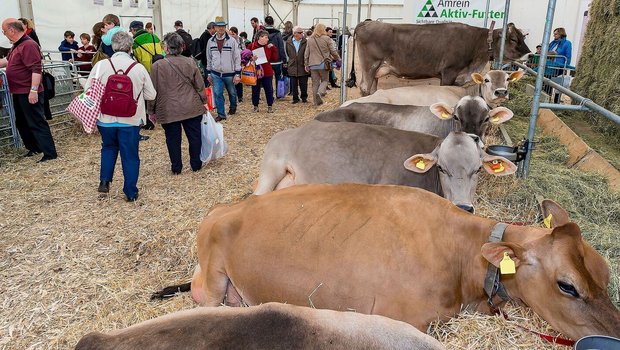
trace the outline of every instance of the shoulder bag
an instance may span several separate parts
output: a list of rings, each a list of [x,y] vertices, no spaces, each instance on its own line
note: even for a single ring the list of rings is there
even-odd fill
[[[325,57],[322,52],[319,45],[317,40],[316,37],[313,37],[318,50],[319,50],[319,52],[323,58],[324,66],[324,70],[328,71],[332,70],[331,69],[332,60],[331,57]]]

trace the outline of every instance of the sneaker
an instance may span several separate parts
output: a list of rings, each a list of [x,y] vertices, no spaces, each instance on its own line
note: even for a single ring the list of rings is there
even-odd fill
[[[259,112],[259,107],[258,106],[254,106],[253,108],[253,112]]]
[[[109,193],[110,181],[100,181],[99,187],[98,188],[98,192],[103,193]]]
[[[41,152],[33,151],[29,150],[26,154],[23,155],[23,157],[31,157],[36,155],[40,153]]]
[[[314,101],[315,105],[319,106],[323,104],[323,101],[320,95],[318,94],[316,95],[315,96]]]
[[[227,119],[226,116],[223,116],[219,115],[214,118],[216,122],[222,122],[220,121],[225,120]]]
[[[140,135],[139,141],[145,141],[149,139],[151,137],[144,135]]]
[[[302,101],[300,102],[304,103],[308,103],[307,99],[302,99]]]
[[[273,113],[273,111],[272,106],[268,106],[267,114],[268,113]]]
[[[133,197],[126,197],[126,201],[129,202],[133,202],[137,201],[138,197],[138,196],[137,192],[136,195]]]
[[[236,108],[230,108],[228,114],[230,115],[234,115],[236,112]]]
[[[238,103],[242,103],[243,101],[243,99],[242,98],[238,98]]]
[[[292,104],[296,104],[300,102],[299,100],[294,100],[293,99]]]

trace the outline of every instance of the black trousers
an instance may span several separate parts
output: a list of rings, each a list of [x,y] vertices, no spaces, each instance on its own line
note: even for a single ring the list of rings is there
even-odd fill
[[[46,120],[44,112],[44,92],[38,94],[38,102],[34,104],[30,104],[28,100],[28,94],[13,94],[13,98],[16,121],[16,126],[18,130],[25,147],[30,151],[37,152],[41,152],[46,156],[52,158],[58,157],[49,125]]]
[[[166,143],[171,163],[171,171],[179,173],[183,167],[182,161],[181,150],[182,135],[180,130],[184,129],[189,145],[190,165],[193,171],[201,170],[202,164],[200,157],[202,143],[201,138],[201,127],[202,115],[201,115],[185,120],[169,123],[161,124],[165,132]]]
[[[301,90],[301,101],[307,101],[308,95],[308,81],[309,75],[304,75],[306,76],[301,76],[297,77],[293,76],[290,76],[290,83],[293,97],[293,101],[299,101],[300,97],[299,94],[299,90]]]

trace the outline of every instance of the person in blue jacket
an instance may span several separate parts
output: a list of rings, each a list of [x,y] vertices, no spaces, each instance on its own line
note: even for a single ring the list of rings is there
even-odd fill
[[[566,39],[567,35],[565,29],[561,27],[554,29],[553,34],[554,40],[549,43],[548,50],[548,55],[553,55],[562,56],[564,57],[554,57],[548,61],[547,66],[554,70],[553,74],[550,76],[557,76],[563,74],[564,72],[563,68],[569,66],[571,62],[572,50],[572,43]],[[555,69],[552,67],[557,67]]]
[[[74,40],[75,34],[71,31],[66,31],[64,34],[64,39],[59,46],[58,50],[62,52],[68,52],[66,53],[62,53],[62,61],[68,61],[73,59],[72,52],[76,53],[79,48],[78,43]]]

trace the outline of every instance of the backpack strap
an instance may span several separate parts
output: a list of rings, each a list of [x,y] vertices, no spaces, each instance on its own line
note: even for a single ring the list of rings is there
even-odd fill
[[[126,75],[127,75],[132,68],[137,64],[137,62],[133,61],[131,65],[125,70],[123,74]]]
[[[111,65],[113,70],[115,74],[118,74],[118,72],[115,67],[111,59],[111,58],[106,59],[108,60]]]

